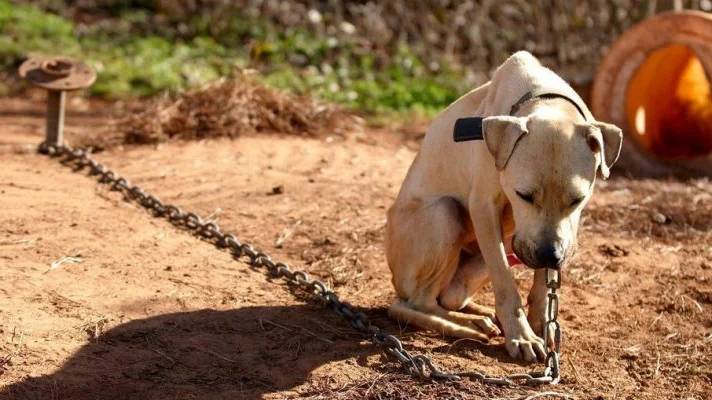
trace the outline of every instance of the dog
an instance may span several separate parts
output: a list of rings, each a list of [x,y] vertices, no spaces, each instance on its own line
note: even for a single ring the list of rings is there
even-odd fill
[[[561,269],[571,260],[577,248],[576,236],[581,213],[591,196],[596,178],[606,179],[620,152],[623,132],[614,125],[596,121],[577,93],[560,77],[545,67],[530,53],[522,51],[512,55],[497,69],[489,82],[467,93],[444,110],[431,124],[393,205],[388,209],[385,238],[386,256],[396,294],[388,314],[402,322],[440,332],[447,336],[470,338],[485,341],[504,332],[506,350],[513,358],[531,362],[544,360],[548,344],[543,343],[547,304],[546,268]],[[517,260],[535,270],[526,313],[509,267]],[[470,297],[491,280],[495,297],[495,310],[471,302]],[[473,130],[453,134],[457,127]],[[480,117],[470,124],[466,118]]]

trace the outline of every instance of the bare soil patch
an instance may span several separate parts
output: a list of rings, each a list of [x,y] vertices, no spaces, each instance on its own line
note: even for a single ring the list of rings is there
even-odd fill
[[[560,386],[537,388],[497,388],[473,382],[438,383],[418,381],[402,374],[396,365],[355,334],[339,317],[280,283],[273,282],[210,245],[158,219],[89,178],[41,155],[1,152],[0,157],[0,339],[0,399],[262,398],[522,398],[550,390],[585,399],[708,399],[712,390],[712,233],[712,182],[702,179],[689,182],[616,179],[600,184],[584,217],[577,260],[565,273],[562,291],[563,379]],[[214,219],[224,228],[280,259],[330,282],[343,298],[363,309],[376,325],[400,335],[410,351],[428,354],[447,369],[474,369],[497,375],[540,368],[513,363],[498,339],[487,345],[443,338],[435,334],[399,326],[385,314],[393,293],[382,245],[386,209],[391,203],[415,153],[413,142],[378,131],[362,135],[309,138],[279,135],[245,135],[236,140],[222,139],[109,148],[96,157],[162,199]],[[42,102],[5,98],[0,101],[0,144],[37,143],[43,134]],[[96,135],[96,128],[109,121],[106,106],[91,104],[67,117],[69,140]],[[531,271],[514,270],[522,291],[530,285]],[[489,289],[478,297],[483,304],[493,304]]]

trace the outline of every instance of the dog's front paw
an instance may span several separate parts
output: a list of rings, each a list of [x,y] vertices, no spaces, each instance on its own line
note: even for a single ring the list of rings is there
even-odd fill
[[[539,361],[543,362],[546,356],[546,352],[544,342],[534,331],[525,317],[523,309],[518,309],[517,314],[511,321],[504,326],[505,340],[505,346],[511,357],[529,362]]]

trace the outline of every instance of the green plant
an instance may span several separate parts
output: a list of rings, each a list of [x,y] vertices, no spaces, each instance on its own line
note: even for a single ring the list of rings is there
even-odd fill
[[[34,53],[56,53],[64,55],[77,55],[80,51],[80,45],[73,34],[74,27],[72,23],[62,18],[39,10],[31,6],[15,5],[5,0],[0,0],[0,67],[6,68],[12,65],[23,56]]]
[[[71,21],[29,5],[17,5],[5,0],[0,0],[0,69],[11,69],[30,54],[56,54],[80,57],[97,70],[98,80],[89,91],[95,95],[112,98],[153,95],[162,91],[180,91],[232,73],[235,67],[250,67],[259,69],[266,84],[297,93],[309,93],[317,97],[373,113],[400,111],[431,112],[446,105],[456,98],[460,90],[460,77],[452,71],[431,72],[405,44],[398,45],[387,60],[377,59],[368,51],[360,48],[352,37],[335,37],[320,35],[300,27],[285,31],[268,19],[235,15],[197,15],[189,18],[186,25],[179,27],[172,23],[157,24],[148,6],[136,9],[116,6],[107,11],[113,16],[99,23],[77,26]]]

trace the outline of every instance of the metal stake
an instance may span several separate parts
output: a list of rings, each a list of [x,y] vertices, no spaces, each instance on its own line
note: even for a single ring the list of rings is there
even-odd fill
[[[46,119],[46,136],[44,144],[59,146],[63,145],[63,134],[65,110],[66,98],[66,91],[48,91],[48,105]]]
[[[80,61],[65,57],[57,56],[30,58],[19,67],[19,74],[30,83],[48,91],[48,106],[46,116],[46,139],[39,148],[40,152],[45,152],[49,146],[58,147],[64,146],[63,134],[66,100],[66,92],[86,88],[92,85],[96,78],[96,73],[88,66]]]

